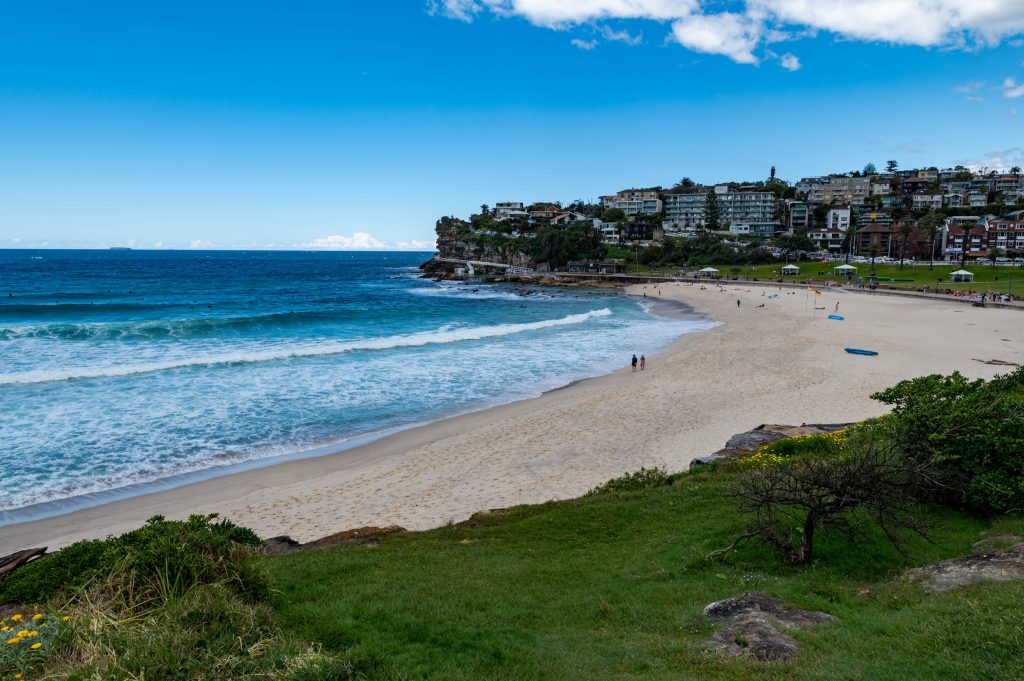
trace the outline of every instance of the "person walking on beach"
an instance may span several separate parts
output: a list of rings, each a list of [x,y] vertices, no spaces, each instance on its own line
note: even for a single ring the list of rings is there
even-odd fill
[[[634,354],[631,361],[632,371],[635,372],[637,371],[637,367],[638,361],[637,356]]]
[[[836,301],[834,311],[836,313],[838,313],[839,305],[839,301]]]
[[[639,362],[640,370],[643,371],[645,370],[645,366],[646,360],[644,355],[641,355],[640,358]]]
[[[739,299],[737,299],[737,307],[740,308],[741,304],[741,300]]]

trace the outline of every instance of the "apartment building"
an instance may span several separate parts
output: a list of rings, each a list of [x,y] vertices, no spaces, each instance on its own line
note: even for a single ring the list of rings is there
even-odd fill
[[[872,177],[830,177],[828,183],[813,186],[809,193],[809,201],[820,203],[855,205],[863,204],[871,195]]]
[[[809,229],[813,226],[814,218],[814,205],[806,201],[790,200],[786,200],[787,216],[787,227],[790,232],[799,231],[801,232]]]
[[[1024,219],[1011,219],[1004,218],[989,221],[987,233],[987,249],[998,248],[1007,253],[1012,252],[1017,253],[1024,252]]]
[[[728,185],[718,185],[713,188],[719,205],[721,223],[752,225],[762,225],[757,231],[762,232],[766,229],[763,225],[776,223],[776,214],[777,200],[774,193],[759,191],[732,191]],[[705,216],[704,212],[708,191],[690,194],[665,194],[665,223],[666,229],[674,230],[694,228],[705,224]]]
[[[601,196],[601,204],[604,209],[617,208],[623,210],[627,217],[633,217],[640,214],[651,215],[660,215],[664,207],[658,190],[650,189],[628,189],[616,193],[614,196]]]
[[[943,207],[943,194],[938,192],[921,192],[912,195],[912,204],[913,210],[924,210],[937,209]]]

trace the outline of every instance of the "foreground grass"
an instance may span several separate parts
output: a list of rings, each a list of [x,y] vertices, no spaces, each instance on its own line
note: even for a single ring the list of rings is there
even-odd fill
[[[907,567],[967,553],[972,543],[984,535],[1024,531],[1020,518],[991,522],[947,511],[931,511],[937,523],[932,542],[910,540],[906,559],[880,538],[854,549],[839,537],[821,541],[814,564],[801,568],[785,567],[775,552],[749,544],[723,561],[707,561],[707,553],[728,544],[742,520],[724,497],[731,475],[706,472],[679,477],[671,486],[606,494],[488,514],[477,522],[388,538],[378,547],[350,546],[269,558],[277,620],[290,635],[364,662],[382,677],[409,679],[791,679],[1021,679],[1020,654],[1024,646],[1024,584],[993,584],[942,595],[929,595],[897,578]],[[748,590],[762,590],[801,607],[829,612],[841,618],[840,624],[795,634],[805,648],[801,658],[792,663],[768,665],[724,659],[703,650],[698,643],[712,631],[702,616],[703,605]]]

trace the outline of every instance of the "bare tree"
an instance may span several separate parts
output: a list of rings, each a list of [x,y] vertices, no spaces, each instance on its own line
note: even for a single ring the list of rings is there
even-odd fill
[[[787,564],[806,564],[812,559],[815,539],[820,531],[839,531],[855,542],[862,539],[865,527],[872,524],[880,528],[897,550],[903,553],[901,537],[906,529],[927,538],[927,525],[915,511],[914,504],[931,476],[927,463],[909,463],[901,457],[894,446],[875,437],[858,436],[853,439],[842,454],[817,456],[801,456],[782,463],[761,466],[742,477],[732,492],[739,510],[753,516],[746,529],[731,545],[711,555],[727,553],[747,539],[756,539],[779,548]]]

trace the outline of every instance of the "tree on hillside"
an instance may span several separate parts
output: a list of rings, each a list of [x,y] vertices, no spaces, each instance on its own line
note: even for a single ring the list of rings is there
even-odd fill
[[[1021,168],[1020,166],[1015,166],[1010,169],[1010,174],[1015,176],[1016,177],[1020,177],[1022,173]]]
[[[712,188],[706,195],[704,211],[704,224],[706,229],[713,231],[720,229],[720,209],[716,193]]]
[[[871,269],[871,273],[875,275],[875,261],[878,256],[881,252],[879,245],[875,243],[871,243],[868,250],[869,252]]]
[[[929,478],[934,465],[905,460],[893,444],[878,436],[868,437],[861,436],[850,442],[845,450],[818,456],[791,456],[776,464],[758,466],[740,477],[731,494],[739,510],[750,515],[751,519],[744,531],[729,547],[712,552],[712,556],[728,553],[745,540],[756,539],[782,550],[786,564],[799,565],[810,563],[814,557],[814,542],[820,531],[837,531],[853,542],[866,539],[865,524],[876,524],[898,551],[903,552],[902,534],[908,531],[926,537],[929,526],[913,506],[920,496],[919,480]]]
[[[557,269],[566,263],[568,259],[568,253],[566,238],[560,230],[549,225],[544,225],[538,231],[533,246],[533,254],[535,262],[542,263],[548,263],[552,269]]]
[[[696,183],[692,179],[685,175],[678,183],[672,187],[671,191],[678,193],[688,193],[683,190],[688,190],[696,187]]]
[[[480,215],[484,217],[490,217],[491,213],[490,209],[487,203],[480,206]]]
[[[611,222],[619,223],[625,221],[626,215],[622,209],[616,208],[610,208],[603,211],[601,218],[603,222],[613,223]]]
[[[773,164],[770,169],[770,181],[774,181],[776,178],[776,168]]]
[[[909,244],[912,235],[915,229],[915,224],[908,220],[901,223],[897,228],[897,232],[900,236],[900,270],[903,269],[906,253],[906,249]]]
[[[870,162],[865,165],[863,169],[864,176],[877,174],[877,170],[875,165]]]
[[[934,269],[934,256],[937,237],[942,229],[942,219],[941,215],[932,210],[918,221],[918,226],[921,230],[927,236],[929,245],[929,269]]]
[[[970,233],[975,225],[966,222],[962,225],[963,235],[963,242],[961,252],[961,269],[965,268],[967,254],[970,248]]]
[[[889,173],[893,173],[897,172],[898,168],[898,162],[895,160],[888,160],[886,164],[886,171]]]
[[[999,258],[1005,255],[1003,249],[997,247],[993,247],[988,251],[987,256],[991,262],[991,266],[994,267],[996,263]]]

